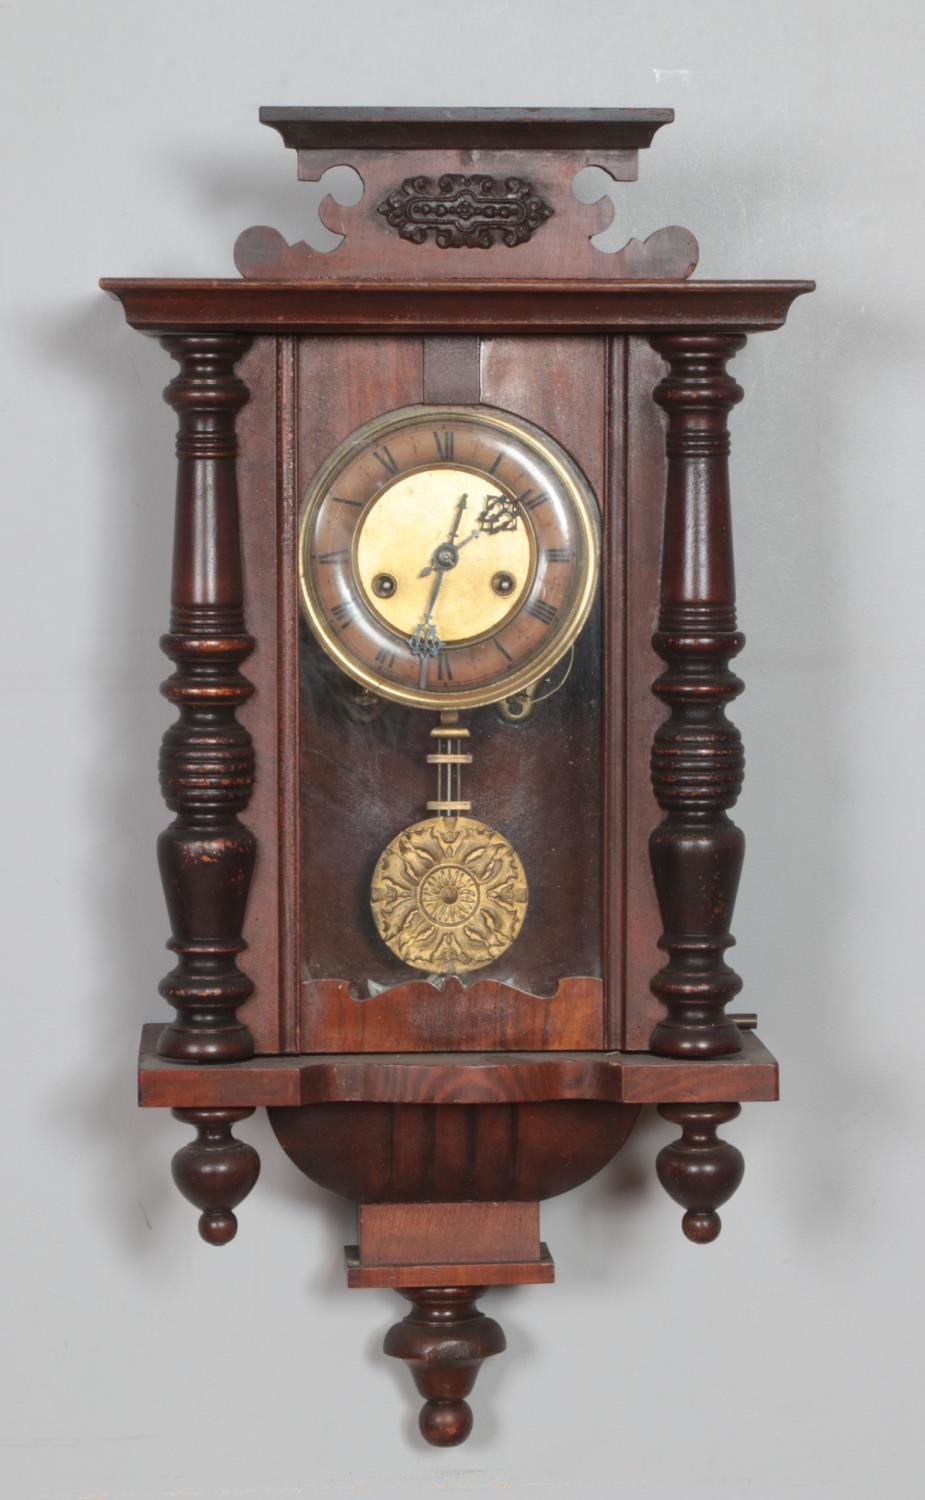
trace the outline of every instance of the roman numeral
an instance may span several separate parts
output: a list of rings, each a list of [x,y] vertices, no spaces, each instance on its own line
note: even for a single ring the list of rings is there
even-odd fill
[[[527,511],[532,511],[548,501],[549,496],[543,493],[533,496],[533,490],[529,488],[515,497],[518,502],[522,504]]]
[[[440,679],[446,681],[453,681],[453,676],[449,653],[446,649],[439,651],[437,658],[437,674]]]
[[[374,450],[373,456],[379,461],[388,475],[395,476],[400,472],[399,467],[387,446],[383,445],[381,449]]]
[[[491,637],[492,641],[504,659],[510,663],[513,659],[510,652],[508,651],[497,637]]]
[[[363,501],[333,495],[330,497],[333,503],[356,508],[362,508]]]
[[[317,555],[316,561],[321,564],[335,564],[347,559],[349,554],[347,548]]]
[[[557,615],[557,607],[541,599],[531,601],[525,612],[540,620],[544,625],[550,625]]]
[[[453,431],[446,430],[442,432],[434,430],[433,435],[439,457],[442,461],[449,462],[454,458],[454,447],[455,435]]]
[[[396,660],[396,652],[385,647],[381,647],[377,652],[375,658],[375,665],[388,669],[393,668]]]
[[[567,563],[571,561],[573,557],[572,551],[566,548],[547,548],[545,551],[545,558],[548,563]]]
[[[333,607],[331,613],[333,618],[342,629],[346,629],[349,625],[353,623],[355,616],[355,604],[351,601],[341,601]]]

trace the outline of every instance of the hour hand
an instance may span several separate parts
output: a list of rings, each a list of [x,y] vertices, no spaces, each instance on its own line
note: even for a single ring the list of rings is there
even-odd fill
[[[437,656],[443,648],[443,643],[437,634],[435,627],[432,622],[423,621],[418,624],[409,640],[409,648],[412,654],[424,659]]]
[[[409,648],[413,656],[417,656],[420,660],[419,677],[419,686],[422,690],[426,687],[429,661],[440,653],[444,644],[437,634],[435,627],[431,621],[423,620],[418,624],[409,640]]]
[[[518,518],[516,501],[500,494],[496,495],[488,494],[485,498],[485,502],[482,511],[478,517],[478,526],[489,535],[502,531],[513,531],[517,529]]]

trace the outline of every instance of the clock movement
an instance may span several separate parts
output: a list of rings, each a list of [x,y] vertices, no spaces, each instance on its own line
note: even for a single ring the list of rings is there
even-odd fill
[[[357,201],[320,205],[334,248],[323,252],[258,225],[237,240],[238,280],[104,280],[134,328],[158,337],[179,368],[165,393],[178,418],[175,542],[166,695],[178,712],[162,743],[161,785],[173,817],[158,850],[176,963],[159,987],[175,1017],[143,1028],[140,1103],[170,1109],[196,1133],[174,1158],[173,1175],[211,1245],[227,1243],[260,1162],[233,1129],[263,1105],[282,1149],[305,1175],[358,1204],[357,1243],[345,1249],[348,1286],[398,1288],[412,1308],[386,1335],[385,1351],[407,1362],[424,1401],[420,1430],[435,1445],[462,1442],[472,1426],[468,1397],[483,1359],[504,1349],[503,1331],[477,1304],[489,1287],[553,1281],[553,1259],[540,1238],[539,1203],[586,1180],[614,1158],[646,1104],[680,1129],[655,1164],[693,1242],[710,1242],[744,1169],[740,1152],[717,1134],[747,1102],[776,1098],[778,1069],[747,1016],[727,1010],[742,984],[726,960],[744,840],[729,816],[744,776],[741,738],[725,712],[743,686],[729,664],[742,647],[735,611],[726,418],[743,393],[726,368],[749,334],[778,328],[807,282],[694,281],[694,236],[674,225],[608,252],[596,240],[669,110],[362,110],[280,108],[260,112],[297,154],[302,180],[349,165],[363,184]],[[588,204],[587,167],[605,173],[598,203]]]

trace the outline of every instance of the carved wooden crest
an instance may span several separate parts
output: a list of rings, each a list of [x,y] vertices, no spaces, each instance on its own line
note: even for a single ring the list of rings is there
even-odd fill
[[[513,247],[529,241],[534,232],[553,215],[554,209],[535,193],[529,180],[512,176],[499,180],[491,176],[446,173],[439,176],[436,181],[426,176],[409,177],[378,206],[378,211],[403,239],[420,245],[431,235],[439,248],[467,248],[488,249],[497,243]]]
[[[263,109],[261,116],[297,154],[299,180],[325,186],[307,205],[310,230],[292,243],[270,225],[255,225],[241,232],[235,248],[235,265],[247,280],[416,282],[424,270],[431,282],[503,278],[527,282],[561,275],[573,280],[681,280],[691,275],[699,259],[696,240],[687,230],[673,224],[619,245],[610,230],[618,204],[610,189],[637,180],[640,153],[650,146],[654,132],[672,119],[672,111],[392,110],[281,109]],[[594,185],[575,181],[592,166],[603,174]],[[355,180],[348,186],[340,175],[324,179],[351,167]]]

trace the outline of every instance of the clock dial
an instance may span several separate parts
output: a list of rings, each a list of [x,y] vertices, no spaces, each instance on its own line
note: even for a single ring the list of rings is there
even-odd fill
[[[588,615],[597,578],[599,521],[596,502],[582,474],[559,446],[532,425],[491,408],[418,406],[391,412],[355,432],[329,457],[304,499],[300,531],[300,586],[303,614],[324,648],[350,676],[387,698],[427,708],[478,706],[518,692],[545,674],[568,649]]]
[[[478,471],[449,467],[414,471],[395,480],[366,511],[358,526],[355,551],[357,582],[367,605],[380,615],[386,627],[409,640],[425,615],[432,618],[441,641],[450,647],[489,634],[515,613],[535,576],[535,550],[532,530],[514,514],[510,528],[491,532],[479,521],[499,493],[497,486]],[[505,581],[501,589],[495,580],[503,577]]]

